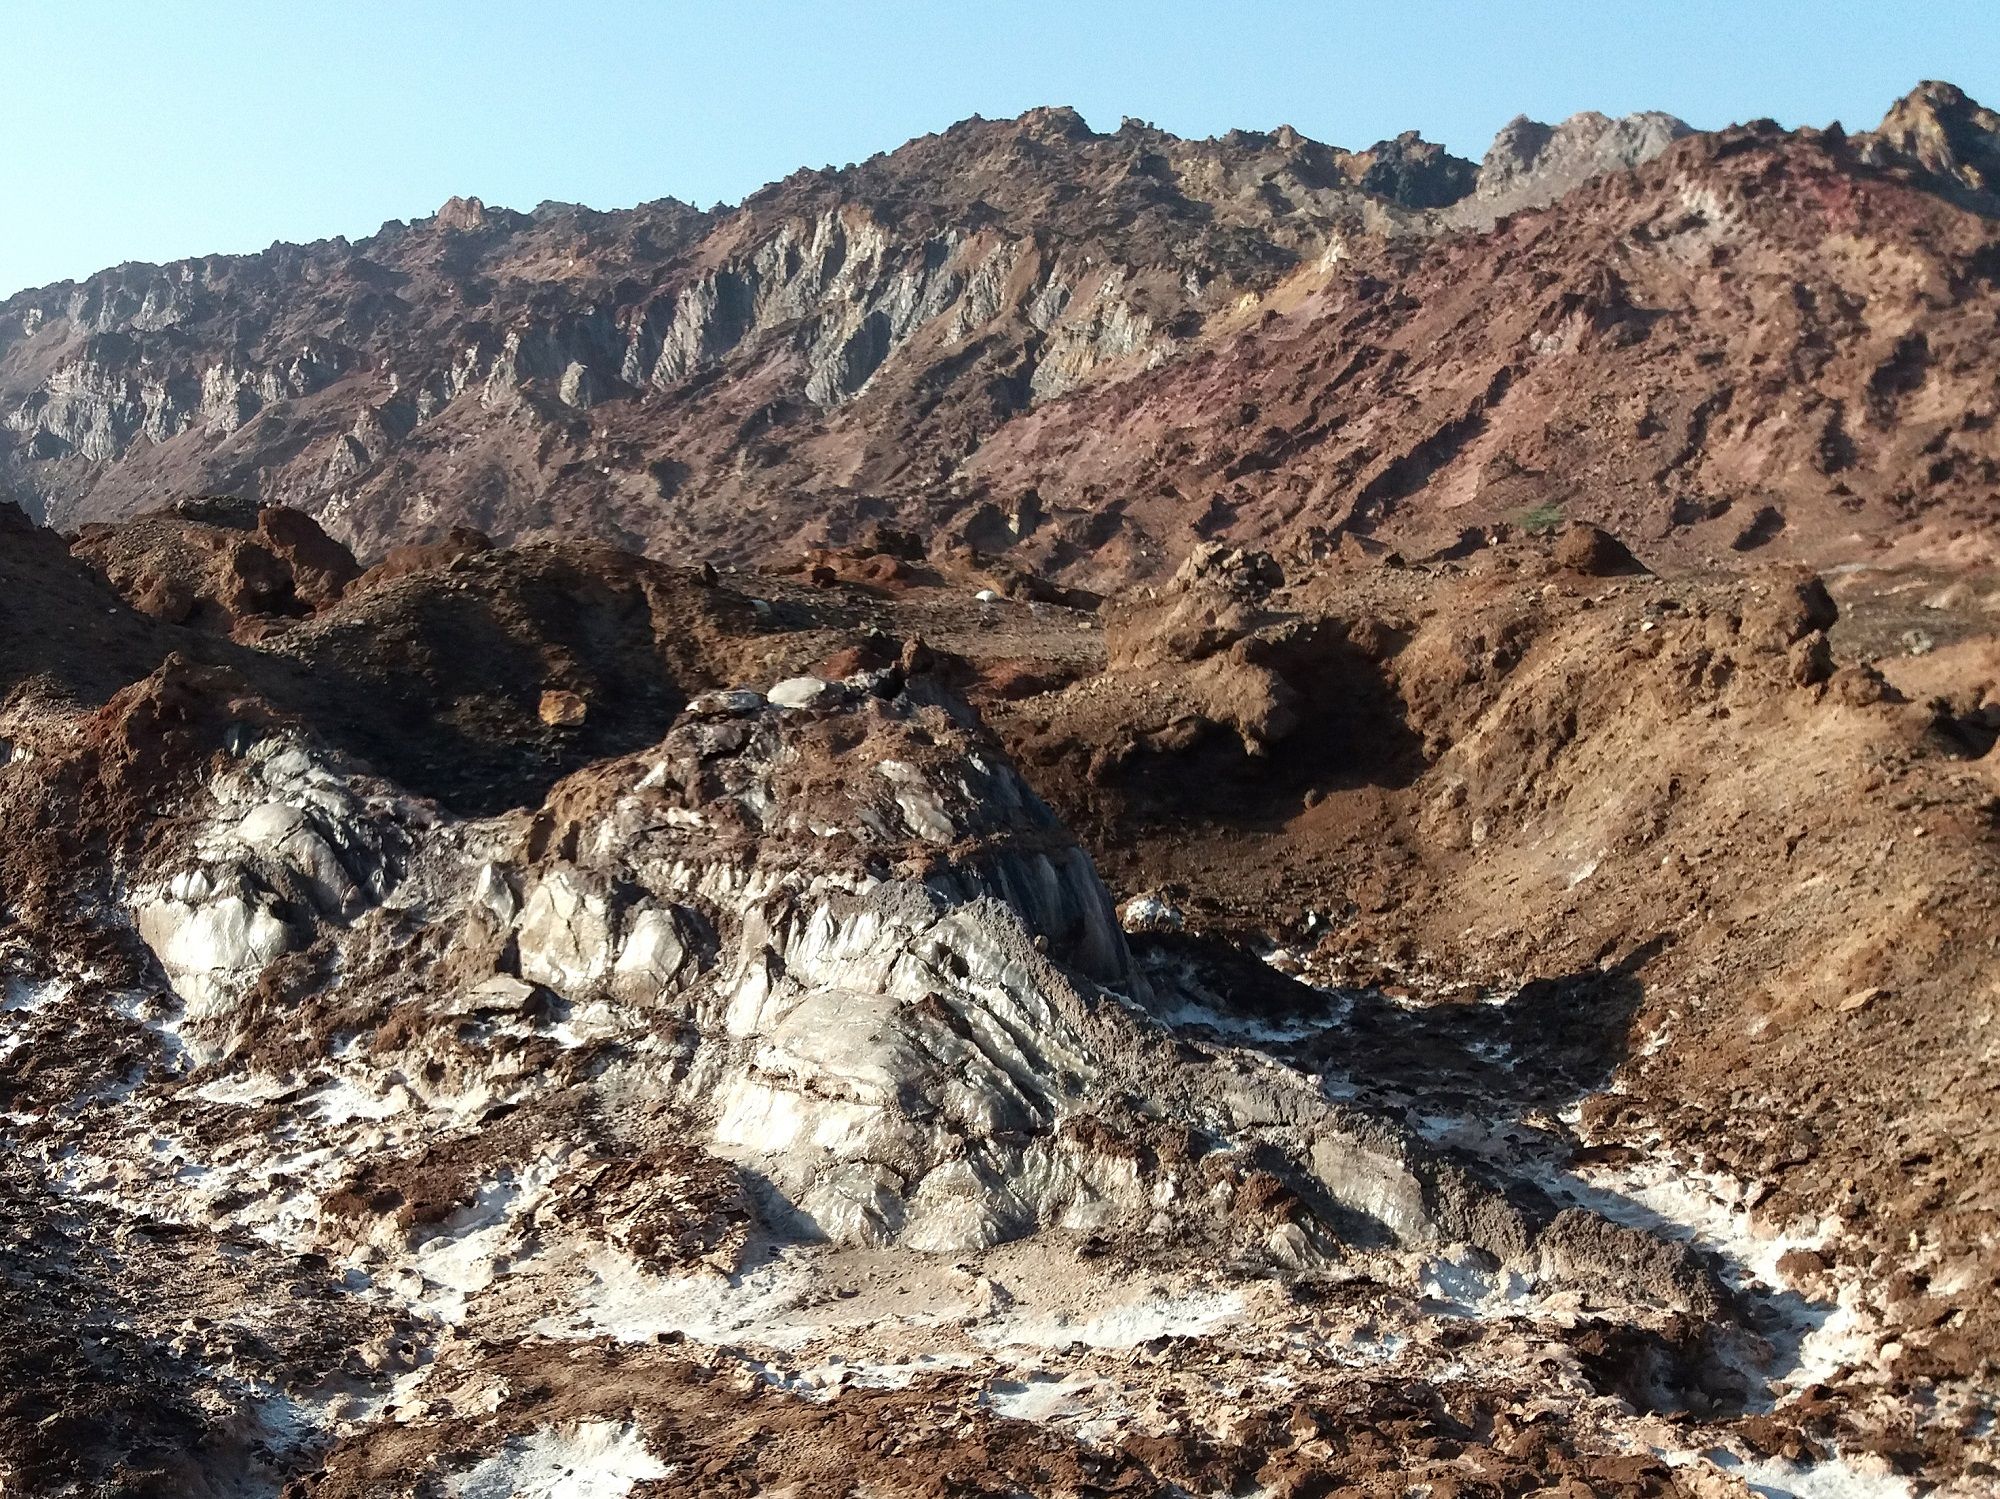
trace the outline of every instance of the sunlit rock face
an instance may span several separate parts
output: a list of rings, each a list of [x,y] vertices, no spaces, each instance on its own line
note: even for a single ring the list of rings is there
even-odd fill
[[[768,1179],[816,1231],[839,1241],[900,1242],[942,1250],[986,1245],[1071,1216],[1113,1212],[1085,1163],[1053,1139],[1097,1075],[1098,983],[1138,985],[1105,888],[1074,841],[955,703],[879,682],[820,683],[786,692],[713,694],[697,701],[658,750],[582,774],[557,788],[528,842],[541,856],[481,871],[476,921],[506,924],[500,962],[561,998],[573,1024],[603,1035],[673,1017],[688,1046],[673,1092],[703,1119],[715,1149]]]
[[[212,781],[213,816],[177,868],[138,887],[132,898],[134,923],[185,1003],[189,1020],[226,1026],[234,1003],[281,955],[310,945],[322,924],[342,926],[383,900],[398,882],[411,839],[404,823],[414,809],[383,797],[371,803],[342,775],[297,743],[271,737],[249,749],[236,766]]]
[[[723,467],[769,468],[775,440],[822,426],[876,427],[873,402],[894,411],[922,386],[945,396],[938,420],[895,465],[941,457],[975,431],[1091,384],[1156,368],[1347,234],[1421,232],[1472,184],[1473,165],[1410,133],[1361,152],[1327,146],[1285,129],[1190,141],[1136,121],[1096,133],[1071,109],[1043,109],[1012,120],[970,120],[840,171],[802,171],[733,207],[704,212],[668,199],[610,213],[551,203],[524,214],[455,197],[430,216],[365,237],[113,270],[0,303],[0,470],[36,515],[64,524],[129,515],[171,492],[226,492],[306,510],[365,555],[466,523],[506,538],[548,525],[548,504],[569,515],[568,531],[619,540],[633,501],[711,496],[721,517],[747,518]],[[464,443],[520,461],[509,486],[444,480],[440,464]]]
[[[1548,205],[1593,178],[1636,167],[1660,155],[1676,141],[1695,132],[1685,121],[1658,111],[1646,111],[1615,119],[1590,110],[1551,125],[1519,115],[1500,130],[1482,161],[1473,191],[1450,206],[1446,214],[1456,223],[1485,229],[1503,215]]]
[[[134,889],[132,917],[181,999],[178,1038],[197,1062],[256,1057],[278,1032],[330,1061],[392,1117],[415,1107],[449,1135],[475,1107],[546,1108],[552,1084],[501,1038],[567,1053],[555,1075],[641,1120],[626,1125],[644,1151],[699,1144],[744,1174],[777,1231],[811,1240],[945,1253],[973,1252],[1044,1230],[1142,1232],[1195,1188],[1203,1154],[1263,1151],[1383,1239],[1415,1246],[1470,1245],[1508,1266],[1713,1315],[1721,1304],[1698,1266],[1609,1225],[1580,1237],[1551,1201],[1453,1159],[1389,1119],[1331,1103],[1301,1079],[1223,1052],[1189,1079],[1156,1010],[1181,1003],[1139,970],[1092,863],[961,701],[893,670],[699,695],[656,749],[597,764],[556,785],[541,808],[482,822],[452,821],[292,736],[253,739],[213,780],[188,860]],[[1325,1253],[1332,1240],[1309,1220],[1269,1226],[1260,1250],[1296,1266]],[[288,1006],[276,975],[308,964],[321,992]],[[332,1022],[373,1001],[374,1027]]]
[[[1629,1464],[1642,1437],[1683,1465],[1749,1449],[1723,1425],[1874,1358],[1869,1312],[1827,1268],[1840,1228],[1748,1213],[1764,1183],[1593,1131],[1621,1102],[1612,1057],[1641,998],[1616,967],[1529,985],[1354,979],[1299,931],[1221,931],[1184,879],[1214,853],[1175,825],[1123,919],[1056,802],[1095,819],[1123,784],[1091,771],[1119,728],[1209,722],[1210,765],[1262,764],[1310,745],[1396,641],[1314,609],[1268,552],[1202,546],[1168,586],[1087,614],[930,584],[924,640],[854,629],[857,597],[767,574],[742,602],[720,573],[621,593],[609,562],[567,572],[545,613],[591,623],[559,638],[523,603],[464,637],[459,600],[504,601],[551,567],[551,549],[442,548],[286,613],[147,614],[137,576],[207,569],[236,534],[206,509],[36,552],[25,529],[0,566],[60,637],[102,627],[111,674],[27,681],[8,705],[0,793],[21,824],[0,850],[17,919],[0,935],[1,1268],[24,1293],[0,1309],[0,1368],[92,1409],[139,1411],[145,1432],[81,1418],[59,1441],[0,1401],[0,1477],[41,1493],[60,1464],[162,1453],[178,1492],[376,1494],[701,1490],[718,1444],[756,1448],[766,1491],[815,1462],[868,1463],[889,1429],[930,1431],[968,1470],[1023,1491],[1085,1491],[1111,1460],[1132,1492],[1230,1493],[1243,1471],[1320,1473],[1325,1431],[1437,1435],[1462,1412],[1496,1432],[1540,1409],[1571,1445],[1453,1446],[1504,1489],[1569,1475],[1598,1492],[1658,1493],[1673,1462]],[[1003,664],[1036,653],[1101,662],[1049,698],[1117,715],[1053,757],[936,632],[941,622]],[[1755,638],[1773,660],[1828,611],[1814,585],[1731,584],[1727,609],[1672,624],[1692,646]],[[1659,636],[1659,578],[1569,566],[1558,542],[1533,580],[1588,576],[1590,641]],[[1471,717],[1462,649],[1487,623],[1453,610],[1405,649]],[[661,670],[660,641],[680,644],[672,690],[626,739],[590,741]],[[1745,654],[1737,708],[1810,691]],[[1506,768],[1431,814],[1469,819],[1522,777]],[[1442,763],[1464,777],[1495,740],[1457,733]],[[378,649],[412,679],[420,714],[391,674],[355,676]],[[790,1421],[812,1438],[772,1458],[759,1434]],[[1570,737],[1603,725],[1538,710],[1523,718]],[[465,797],[473,754],[509,772]],[[630,677],[582,667],[622,641]],[[332,670],[379,686],[320,697]],[[1606,688],[1629,713],[1633,665]],[[1566,663],[1537,690],[1574,692]]]
[[[203,1060],[255,1045],[259,1027],[299,1021],[263,1008],[272,965],[314,949],[354,976],[415,921],[438,956],[382,975],[406,1032],[445,1016],[508,1013],[548,1021],[565,1044],[657,1044],[674,1052],[646,1086],[719,1152],[768,1179],[811,1231],[839,1241],[900,1242],[941,1250],[982,1246],[1062,1220],[1095,1221],[1145,1204],[1055,1137],[1099,1075],[1101,982],[1143,995],[1107,892],[1076,843],[957,703],[890,682],[814,683],[807,706],[784,708],[751,691],[700,698],[657,751],[590,769],[562,784],[527,826],[438,822],[424,807],[302,743],[278,736],[254,743],[209,783],[210,807],[184,858],[133,889],[132,918],[181,1000],[180,1037]],[[454,1086],[503,1093],[503,1081],[467,1061]]]
[[[112,271],[0,302],[1,490],[0,738],[0,1494],[406,1499],[524,1494],[1258,1494],[1985,1495],[1995,1468],[1996,1110],[1989,1106],[2000,674],[1992,578],[2000,121],[1959,90],[1923,84],[1868,135],[1759,122],[1701,134],[1662,114],[1510,123],[1479,166],[1409,134],[1347,152],[1282,129],[1187,141],[1134,119],[1100,133],[1068,109],[968,122],[844,169],[802,172],[730,208],[494,209],[469,198],[367,238]]]

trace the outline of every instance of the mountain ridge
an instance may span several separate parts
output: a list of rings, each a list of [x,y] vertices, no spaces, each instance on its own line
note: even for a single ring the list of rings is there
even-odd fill
[[[576,533],[673,557],[742,560],[799,540],[850,541],[878,519],[922,525],[947,546],[993,540],[992,507],[1017,508],[988,444],[1018,421],[1159,369],[1179,370],[1367,262],[1374,281],[1449,262],[1463,236],[1504,234],[1510,218],[1652,161],[1692,133],[1669,115],[1577,116],[1557,126],[1510,123],[1478,168],[1411,133],[1354,153],[1309,140],[1288,127],[1189,141],[1136,121],[1096,133],[1072,110],[1038,109],[1008,121],[968,120],[841,170],[801,170],[719,213],[667,199],[612,212],[545,203],[527,214],[454,198],[436,214],[368,237],[103,272],[0,302],[0,482],[36,516],[59,526],[129,515],[190,494],[226,493],[307,510],[365,557],[466,524],[507,539]],[[1898,179],[1979,219],[1986,115],[1948,86],[1925,85],[1894,107],[1882,133],[1789,132],[1778,139],[1839,157],[1838,172]],[[1154,571],[1187,550],[1213,506],[1214,494],[1194,494],[1101,564],[1097,505],[1033,559],[1083,581]],[[1773,126],[1699,137],[1770,143]],[[1339,531],[1354,507],[1336,495],[1322,523]],[[1898,219],[1862,231],[1893,240]],[[1495,287],[1500,310],[1520,293]]]

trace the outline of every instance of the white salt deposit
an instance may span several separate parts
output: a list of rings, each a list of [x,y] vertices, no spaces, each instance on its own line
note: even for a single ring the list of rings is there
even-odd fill
[[[1079,1342],[1091,1348],[1129,1349],[1158,1337],[1207,1335],[1242,1317],[1247,1302],[1239,1291],[1205,1292],[1149,1297],[1099,1311],[1080,1320],[1063,1313],[1006,1316],[978,1333],[979,1340],[991,1346],[1063,1347]]]
[[[504,1447],[452,1482],[449,1492],[457,1499],[622,1499],[640,1482],[670,1477],[670,1470],[654,1456],[636,1428],[628,1423],[597,1421],[582,1423],[567,1431],[547,1426],[527,1437],[511,1439]]]
[[[1754,1499],[1911,1499],[1914,1490],[1909,1481],[1884,1471],[1870,1470],[1836,1456],[1814,1464],[1799,1464],[1772,1457],[1744,1457],[1725,1448],[1712,1448],[1700,1453],[1666,1450],[1657,1454],[1671,1465],[1683,1468],[1702,1461],[1740,1480]]]

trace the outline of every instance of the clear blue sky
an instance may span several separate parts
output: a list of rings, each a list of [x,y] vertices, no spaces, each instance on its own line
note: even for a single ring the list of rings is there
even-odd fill
[[[2000,105],[2000,0],[1593,0],[1400,0],[1396,3],[1280,3],[1276,0],[939,0],[935,3],[740,2],[307,0],[10,0],[0,37],[0,294],[114,264],[372,231],[385,219],[423,216],[455,192],[522,209],[549,198],[613,207],[668,194],[703,204],[732,200],[801,165],[845,164],[970,114],[1010,115],[1036,104],[1072,103],[1100,130],[1131,114],[1186,135],[1290,124],[1320,139],[1356,148],[1410,127],[1475,158],[1510,116],[1664,108],[1706,128],[1766,114],[1785,123],[1868,125],[1921,77],[1944,77]]]

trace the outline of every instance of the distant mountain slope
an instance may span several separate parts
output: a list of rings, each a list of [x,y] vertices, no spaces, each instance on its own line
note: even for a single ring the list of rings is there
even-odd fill
[[[1924,85],[1871,137],[1751,130],[1674,145],[1688,127],[1661,115],[1509,125],[1479,168],[1411,135],[1351,153],[1281,131],[1188,141],[1133,121],[1100,135],[1067,109],[961,124],[844,171],[802,172],[723,212],[664,201],[610,214],[557,204],[518,214],[464,200],[370,238],[105,272],[0,303],[0,482],[37,515],[64,527],[210,491],[286,503],[310,512],[365,556],[466,523],[508,539],[555,533],[643,544],[662,556],[754,557],[896,518],[1083,577],[1147,573],[1218,530],[1328,538],[1343,529],[1420,532],[1564,506],[1706,549],[1824,539],[1821,509],[1849,530],[1905,531],[1913,514],[1976,514],[1989,463],[1978,332],[1992,327],[1991,115],[1945,85]]]
[[[1169,537],[1181,529],[1286,548],[1326,549],[1346,533],[1378,537],[1416,555],[1453,544],[1465,529],[1581,518],[1610,527],[1653,559],[1693,562],[1762,549],[1828,563],[1895,548],[1934,555],[1991,551],[2000,477],[2000,371],[1992,336],[2000,321],[2000,223],[1968,210],[1926,176],[1869,165],[1878,143],[1756,126],[1684,140],[1639,170],[1589,184],[1547,210],[1504,219],[1491,234],[1423,246],[1379,244],[1273,302],[1256,327],[1140,379],[1097,389],[1014,422],[969,461],[970,479],[1000,495],[1033,487],[1050,515],[1087,514],[1096,536]]]

